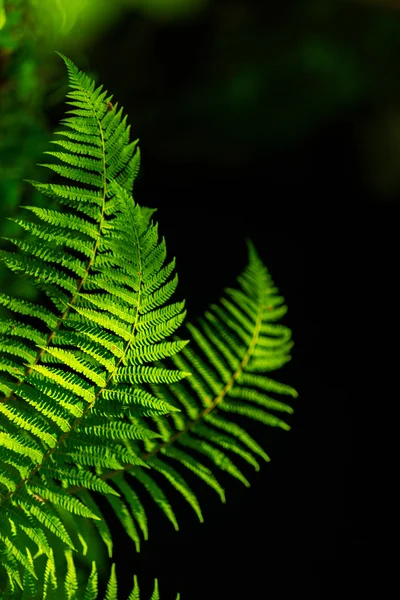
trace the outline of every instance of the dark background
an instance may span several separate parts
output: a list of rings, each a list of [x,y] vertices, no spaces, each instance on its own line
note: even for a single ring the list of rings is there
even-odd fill
[[[181,531],[177,534],[157,509],[150,511],[150,537],[138,556],[121,530],[116,557],[122,589],[129,591],[132,571],[138,575],[144,599],[149,596],[154,576],[159,577],[162,600],[172,598],[180,590],[182,600],[229,598],[322,598],[347,593],[360,598],[361,580],[377,550],[373,541],[374,483],[382,398],[375,391],[372,381],[382,357],[378,340],[381,330],[391,326],[385,279],[396,244],[400,189],[400,15],[397,2],[287,2],[268,4],[247,0],[211,2],[179,19],[127,9],[114,23],[75,45],[62,39],[56,46],[104,85],[127,110],[134,135],[141,139],[142,169],[133,193],[137,203],[158,208],[157,217],[171,256],[177,257],[181,297],[186,298],[190,319],[199,314],[233,282],[246,263],[246,238],[251,238],[290,307],[284,322],[292,328],[295,343],[292,360],[276,377],[299,390],[289,433],[250,425],[249,429],[273,459],[257,473],[242,469],[253,485],[249,488],[221,476],[227,492],[226,507],[207,489],[197,487],[206,523],[201,524],[178,496],[175,504]],[[66,77],[53,58],[41,73],[47,77],[46,114],[50,131],[65,112],[60,93]]]

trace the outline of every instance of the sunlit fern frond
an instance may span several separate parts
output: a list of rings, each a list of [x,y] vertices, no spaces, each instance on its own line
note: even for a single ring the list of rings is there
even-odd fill
[[[35,183],[36,187],[64,204],[61,211],[29,207],[38,220],[32,222],[16,220],[33,235],[25,240],[12,240],[19,248],[19,252],[2,251],[1,258],[10,269],[30,278],[50,299],[53,307],[31,303],[1,293],[0,302],[18,317],[0,320],[1,377],[0,420],[0,553],[9,581],[21,586],[21,568],[36,577],[29,551],[52,555],[48,535],[54,534],[67,546],[75,548],[70,535],[57,513],[57,507],[83,518],[100,519],[89,492],[87,503],[66,491],[67,486],[79,485],[87,490],[110,494],[118,504],[120,494],[98,476],[98,469],[120,469],[131,463],[146,465],[128,443],[133,440],[160,436],[143,424],[142,417],[178,410],[144,388],[144,384],[177,382],[188,374],[178,369],[157,366],[155,362],[179,352],[187,343],[168,339],[182,323],[185,315],[183,302],[168,303],[176,288],[175,261],[166,263],[165,241],[159,239],[157,227],[151,219],[153,210],[137,206],[126,188],[132,184],[138,163],[126,124],[116,106],[109,112],[107,93],[98,88],[68,60],[64,58],[69,72],[73,116],[65,120],[67,141],[60,143],[67,152],[53,154],[58,162],[50,167],[62,176],[85,185],[71,186]]]
[[[0,471],[0,592],[3,584],[23,600],[40,588],[35,559],[47,557],[45,577],[49,589],[58,568],[53,555],[54,539],[67,553],[66,598],[95,598],[95,570],[89,578],[87,591],[77,588],[71,551],[79,542],[87,546],[78,524],[92,521],[112,557],[113,541],[95,494],[102,494],[138,550],[141,538],[148,539],[148,528],[143,487],[177,529],[178,521],[169,497],[171,486],[181,493],[202,521],[200,502],[185,478],[185,469],[192,472],[216,491],[224,502],[226,493],[216,476],[217,467],[249,485],[237,462],[241,459],[259,469],[258,459],[270,460],[262,447],[236,419],[244,417],[286,430],[290,428],[276,413],[291,413],[293,409],[278,396],[298,396],[294,389],[267,377],[265,373],[278,369],[290,359],[291,331],[276,322],[286,313],[283,300],[252,245],[249,246],[249,265],[239,279],[239,288],[226,290],[226,295],[195,324],[187,326],[191,344],[175,336],[185,317],[184,302],[169,302],[177,287],[174,259],[167,264],[165,242],[159,238],[152,211],[134,203],[130,190],[140,162],[136,142],[130,143],[126,119],[106,94],[64,57],[72,90],[68,96],[74,107],[57,142],[63,151],[50,153],[55,161],[49,167],[58,175],[74,184],[33,182],[36,188],[62,204],[61,210],[28,207],[34,220],[16,220],[31,236],[23,240],[8,240],[18,246],[19,252],[2,251],[0,258],[10,269],[28,278],[46,295],[42,305],[0,294],[0,303],[18,317],[0,320]],[[113,570],[105,600],[116,598],[116,582]]]
[[[291,428],[280,415],[293,413],[292,407],[279,396],[297,398],[297,393],[292,387],[274,380],[265,374],[280,368],[289,360],[292,345],[290,328],[277,322],[286,312],[284,301],[253,246],[249,243],[249,264],[238,280],[239,288],[227,289],[220,302],[213,305],[197,323],[188,325],[188,336],[192,342],[170,360],[178,368],[192,373],[187,379],[167,387],[162,384],[151,384],[152,393],[182,411],[173,411],[168,415],[153,415],[152,419],[162,439],[129,442],[131,447],[152,470],[146,470],[139,466],[126,467],[122,470],[101,470],[101,479],[108,482],[123,495],[145,539],[149,536],[143,487],[177,530],[179,521],[168,497],[171,486],[181,494],[202,521],[203,517],[197,495],[185,479],[185,471],[189,470],[214,490],[225,503],[225,491],[217,478],[217,470],[221,469],[248,486],[250,482],[241,470],[240,459],[259,469],[259,460],[270,461],[264,449],[247,431],[245,418],[286,430]]]

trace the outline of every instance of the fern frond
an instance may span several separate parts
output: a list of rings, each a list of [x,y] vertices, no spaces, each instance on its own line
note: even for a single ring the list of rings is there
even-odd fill
[[[239,464],[240,459],[259,471],[259,457],[268,463],[270,457],[245,428],[236,422],[236,415],[288,431],[291,427],[278,414],[292,414],[293,408],[278,396],[297,397],[297,393],[292,387],[278,382],[260,373],[261,364],[264,371],[271,371],[284,365],[289,359],[292,346],[290,328],[274,322],[286,312],[283,297],[279,295],[267,270],[250,243],[248,266],[238,280],[239,288],[226,290],[225,295],[218,304],[214,304],[196,324],[188,324],[187,329],[192,343],[182,348],[180,353],[172,356],[170,363],[180,370],[192,373],[187,379],[167,386],[150,380],[151,392],[182,411],[170,411],[170,417],[155,415],[151,417],[162,441],[148,438],[133,443],[136,451],[142,450],[141,457],[152,469],[145,472],[138,466],[124,466],[123,472],[128,473],[141,483],[177,529],[176,518],[168,497],[168,486],[172,485],[194,509],[200,520],[203,518],[196,494],[185,481],[184,472],[189,470],[210,487],[225,501],[225,492],[216,476],[217,469],[224,471],[248,487],[250,483]],[[121,472],[116,470],[100,475],[112,485],[114,477],[121,477]],[[154,470],[166,479],[165,490],[152,476]],[[118,488],[125,495],[128,488],[122,489]]]
[[[128,508],[135,505],[131,492],[127,505],[117,490],[103,482],[92,470],[121,469],[128,463],[148,468],[133,446],[137,441],[160,436],[142,417],[180,410],[142,386],[149,383],[170,383],[182,380],[188,374],[172,366],[168,368],[156,366],[154,362],[171,356],[185,348],[186,341],[168,341],[185,318],[184,303],[167,304],[177,285],[173,261],[166,265],[166,246],[151,218],[154,211],[136,205],[130,193],[139,162],[135,143],[129,142],[129,128],[121,110],[107,111],[108,96],[64,57],[69,75],[69,101],[75,108],[64,122],[67,140],[56,140],[63,152],[49,152],[56,162],[47,166],[63,177],[72,181],[73,185],[32,183],[35,187],[63,205],[61,210],[25,206],[36,221],[17,221],[31,234],[31,238],[11,241],[17,246],[18,252],[1,251],[0,258],[10,269],[33,279],[36,286],[46,294],[54,306],[53,310],[1,294],[0,303],[18,315],[28,317],[33,324],[25,325],[11,319],[0,322],[0,369],[3,373],[0,383],[4,396],[0,400],[0,433],[2,469],[0,473],[0,539],[5,546],[8,577],[18,586],[21,580],[17,564],[33,570],[25,543],[35,542],[39,551],[46,542],[46,532],[54,534],[67,546],[73,546],[70,536],[54,509],[57,505],[71,514],[97,521],[102,518],[90,498],[91,491],[106,493],[113,508],[138,545],[139,536]],[[78,485],[86,490],[86,499],[68,493],[67,488]],[[27,527],[25,515],[29,515],[45,537],[39,539],[34,529]],[[111,543],[104,528],[99,526],[106,543]],[[9,530],[10,512],[13,516],[13,532]],[[69,588],[72,599],[75,590],[71,580]],[[142,517],[140,530],[145,531]]]
[[[281,367],[290,359],[291,331],[278,322],[287,308],[253,247],[249,245],[249,264],[238,280],[238,289],[228,289],[219,303],[211,306],[202,319],[186,328],[192,344],[175,336],[186,315],[183,302],[170,302],[177,286],[174,260],[167,262],[166,245],[152,219],[154,211],[135,204],[130,192],[141,160],[136,141],[131,142],[127,119],[117,104],[109,111],[110,96],[64,57],[69,77],[71,109],[55,142],[62,149],[48,152],[54,162],[44,165],[71,184],[30,182],[59,205],[59,210],[25,206],[32,221],[16,220],[30,236],[23,240],[7,239],[18,251],[0,251],[0,258],[12,271],[29,278],[47,296],[52,308],[0,294],[0,304],[29,323],[9,318],[0,321],[0,443],[0,555],[8,582],[7,591],[22,599],[36,598],[39,580],[35,568],[36,557],[47,556],[39,598],[50,598],[56,588],[57,598],[77,599],[80,587],[72,555],[76,538],[70,525],[89,518],[112,557],[113,545],[110,531],[95,500],[95,492],[101,492],[139,551],[141,538],[148,539],[148,524],[142,494],[143,487],[177,530],[179,525],[168,495],[168,485],[180,493],[202,522],[203,516],[197,496],[183,475],[187,469],[208,485],[225,501],[225,492],[216,475],[218,468],[249,486],[240,460],[259,470],[258,458],[270,461],[264,450],[236,420],[239,416],[286,430],[291,428],[281,416],[294,410],[278,396],[298,396],[295,390],[264,375]],[[54,535],[66,555],[67,573],[61,593],[51,541]],[[84,593],[85,600],[97,597],[97,572],[94,563]],[[113,565],[104,600],[117,599],[117,582]],[[140,598],[136,580],[129,600]],[[79,533],[78,539],[85,549],[88,541]],[[151,600],[159,598],[157,583]]]

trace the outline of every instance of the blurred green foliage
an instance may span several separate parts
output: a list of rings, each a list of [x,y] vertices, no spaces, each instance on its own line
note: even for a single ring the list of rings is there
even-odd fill
[[[21,229],[6,218],[15,215],[22,198],[25,185],[22,180],[28,177],[36,178],[37,172],[35,164],[47,138],[47,124],[43,114],[43,88],[40,83],[38,59],[34,41],[28,33],[26,25],[29,21],[29,14],[26,10],[26,2],[15,0],[11,3],[4,2],[2,7],[6,14],[0,33],[0,164],[1,235],[6,236],[21,236]],[[5,267],[0,266],[0,284],[3,289],[4,285],[14,294],[19,294],[26,298],[34,297],[36,293],[32,285],[25,281],[13,279],[6,281],[10,274]],[[43,199],[35,194],[35,202],[39,205],[43,203]]]
[[[3,0],[7,23],[0,32],[0,95],[8,94],[8,104],[0,106],[8,130],[14,129],[13,140],[26,140],[26,158],[30,153],[27,120],[35,132],[37,147],[41,144],[40,133],[46,125],[42,109],[58,99],[48,95],[46,104],[45,90],[57,90],[58,72],[53,51],[57,49],[70,55],[88,71],[94,68],[104,78],[108,71],[116,93],[135,103],[131,111],[138,125],[146,126],[147,135],[158,130],[160,161],[167,148],[174,160],[201,161],[204,156],[218,168],[222,163],[237,168],[257,158],[261,153],[309,136],[330,121],[361,106],[371,106],[371,121],[376,121],[381,110],[385,115],[400,93],[400,74],[397,67],[400,50],[400,13],[385,3],[350,0],[345,3],[315,0],[289,1],[283,5],[268,5],[252,0],[116,0]],[[400,163],[397,146],[383,135],[368,139],[368,132],[377,130],[366,122],[363,143],[387,145],[377,156],[376,166],[373,152],[360,153],[367,171],[380,170],[379,156],[394,150],[393,165]],[[7,150],[7,169],[27,177],[27,162]],[[383,179],[394,182],[384,188],[394,193],[400,188],[395,175],[368,179],[376,187]],[[15,86],[13,98],[8,93],[9,85]],[[213,144],[209,144],[210,131],[214,134]],[[132,76],[123,75],[127,66]],[[391,127],[398,129],[395,117]]]
[[[6,16],[4,4],[4,0],[0,0],[0,30],[3,28],[6,22]]]
[[[65,50],[72,46],[80,46],[91,41],[92,36],[100,35],[105,26],[109,26],[118,19],[120,11],[120,4],[118,0],[111,2],[104,0],[28,0],[30,11],[34,25],[36,38],[51,51],[55,49]]]
[[[196,14],[207,5],[207,0],[115,0],[111,2],[107,0],[28,0],[35,25],[36,35],[49,47],[67,50],[71,47],[86,46],[90,40],[98,36],[121,18],[126,10],[132,10],[156,20],[165,21],[179,19]]]
[[[2,208],[7,215],[11,214],[19,201],[21,196],[22,179],[34,175],[34,163],[48,136],[46,120],[43,113],[44,103],[44,92],[39,73],[40,66],[34,40],[28,31],[29,14],[26,10],[26,3],[21,0],[15,0],[10,4],[5,4],[7,10],[7,19],[0,33],[0,192],[2,200]],[[6,233],[10,232],[6,227]]]

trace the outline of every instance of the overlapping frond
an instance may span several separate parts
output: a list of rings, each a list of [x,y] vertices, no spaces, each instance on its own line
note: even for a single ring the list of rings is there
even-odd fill
[[[166,247],[151,219],[153,211],[136,205],[127,189],[131,186],[138,167],[138,156],[129,140],[129,128],[116,104],[110,112],[107,103],[111,99],[65,58],[72,90],[68,95],[75,108],[64,122],[67,129],[59,133],[68,139],[56,141],[66,152],[51,153],[57,162],[49,166],[64,178],[83,184],[76,186],[33,183],[36,187],[64,205],[60,211],[29,207],[38,222],[16,220],[32,235],[24,241],[12,240],[20,249],[17,253],[2,250],[1,259],[10,269],[30,278],[50,299],[53,309],[1,294],[0,302],[19,317],[29,317],[26,325],[10,317],[0,321],[0,386],[3,396],[0,400],[0,550],[9,581],[22,585],[18,564],[35,578],[29,552],[35,549],[51,556],[46,531],[57,536],[67,547],[74,548],[71,537],[57,511],[57,506],[78,517],[101,520],[90,492],[109,493],[112,506],[125,522],[132,537],[136,536],[118,492],[106,484],[99,476],[100,469],[121,469],[127,464],[147,465],[136,453],[130,442],[159,436],[142,417],[179,410],[143,386],[151,384],[177,382],[188,374],[179,369],[157,366],[155,362],[179,352],[187,342],[168,340],[185,318],[184,303],[168,303],[177,285],[173,261],[166,263]],[[86,502],[67,492],[67,486],[77,486],[88,490]]]
[[[184,478],[188,470],[211,487],[225,503],[225,490],[217,478],[218,470],[223,470],[249,487],[249,483],[241,465],[247,463],[259,470],[259,460],[270,461],[264,449],[249,432],[245,422],[238,422],[237,416],[286,430],[291,428],[282,416],[291,414],[294,410],[282,397],[297,397],[297,392],[291,387],[270,378],[265,374],[281,367],[289,360],[292,345],[290,329],[278,322],[286,312],[284,301],[252,244],[249,244],[249,264],[238,280],[239,288],[227,289],[219,303],[213,305],[197,323],[188,325],[187,330],[191,343],[169,361],[177,368],[192,373],[186,380],[168,385],[154,383],[150,385],[152,393],[181,411],[173,411],[168,415],[154,415],[151,419],[161,438],[133,442],[131,446],[151,469],[146,471],[141,465],[110,471],[102,470],[101,478],[120,491],[132,508],[132,516],[143,521],[145,515],[143,487],[177,530],[178,521],[169,497],[171,488],[175,488],[193,509],[202,522],[203,518],[196,492]],[[129,502],[134,488],[134,502]],[[143,533],[145,540],[148,533],[147,526]]]

